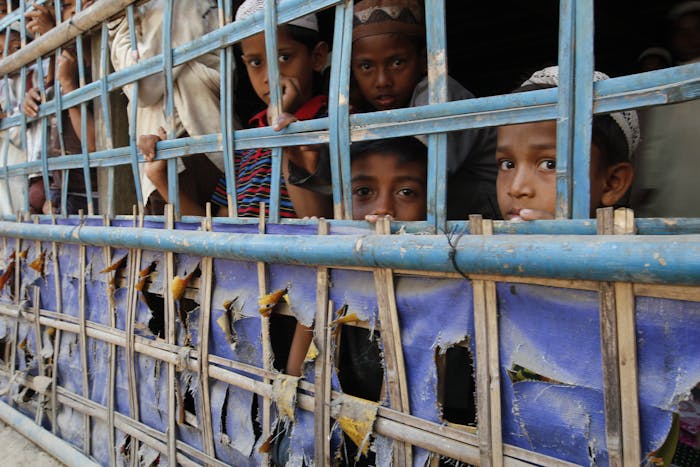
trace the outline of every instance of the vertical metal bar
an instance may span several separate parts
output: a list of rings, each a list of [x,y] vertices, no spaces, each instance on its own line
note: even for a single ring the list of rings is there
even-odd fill
[[[41,151],[42,175],[42,181],[44,188],[45,198],[49,201],[49,205],[53,207],[51,203],[48,164],[48,145],[47,143],[49,138],[48,131],[48,117],[41,117],[41,129],[42,147]],[[42,59],[38,57],[36,64],[37,81],[39,84],[39,88],[42,104],[46,102],[46,92],[43,73]],[[27,193],[27,197],[29,197],[29,193]]]
[[[4,195],[7,200],[11,210],[13,209],[11,193],[10,192],[10,185],[8,163],[10,140],[11,140],[10,129],[4,131],[5,135],[2,141],[2,167],[4,186]],[[9,80],[9,76],[6,74],[3,78],[3,84],[7,92],[5,98],[5,103],[4,108],[8,113],[12,110],[11,89]],[[11,35],[9,27],[4,30],[5,40],[3,51],[3,57],[8,56],[10,37]],[[16,100],[19,102],[19,96],[16,96]],[[10,10],[12,9],[11,4],[8,4]],[[24,196],[28,199],[28,194]]]
[[[594,9],[593,0],[580,0],[576,2],[575,15],[575,56],[574,119],[573,126],[576,130],[573,134],[573,193],[572,218],[590,218],[590,159],[593,111],[594,35]]]
[[[443,103],[447,101],[447,65],[445,23],[445,7],[444,0],[427,0],[425,6],[426,16],[427,36],[426,40],[428,55],[429,104]],[[446,183],[447,169],[446,154],[447,136],[444,132],[440,134],[433,134],[428,137],[428,179],[427,202],[427,221],[437,229],[444,229],[446,221]]]
[[[138,100],[139,82],[135,80],[132,84],[132,93],[130,101],[129,138],[131,161],[132,175],[133,177],[139,214],[143,214],[144,210],[144,202],[138,160],[137,137]],[[134,8],[133,4],[127,7],[127,19],[129,27],[131,48],[132,53],[137,51],[137,46],[135,30]]]
[[[272,124],[282,113],[282,98],[280,86],[277,47],[277,6],[275,0],[265,0],[265,36],[266,58],[270,97],[267,116],[268,124]],[[279,222],[281,177],[282,148],[273,148],[271,151],[272,165],[269,208],[269,220],[273,223]]]
[[[165,82],[165,101],[166,105],[165,112],[168,129],[168,139],[174,139],[176,136],[175,131],[174,110],[173,72],[172,35],[173,5],[173,0],[168,0],[165,7],[162,39],[163,63]],[[169,159],[167,162],[168,186],[168,202],[173,205],[174,215],[177,220],[180,216],[179,199],[179,189],[177,163],[177,159]]]
[[[102,24],[100,47],[100,64],[101,74],[100,78],[101,88],[101,95],[100,95],[103,119],[103,126],[105,134],[106,144],[106,149],[113,149],[113,142],[111,124],[109,94],[107,83],[107,77],[109,73],[107,53],[109,44],[108,29],[107,22]],[[108,169],[106,197],[107,196],[106,204],[107,216],[114,216],[114,167],[109,167]]]
[[[21,111],[21,129],[20,134],[21,148],[27,155],[27,142],[26,138],[27,130],[27,121],[25,113]],[[26,66],[22,66],[20,73],[20,79],[21,79],[19,97],[23,98],[28,90],[26,89],[27,73]],[[24,15],[20,14],[20,31],[21,47],[26,47],[26,23]],[[24,177],[24,191],[27,195],[24,200],[24,208],[25,212],[30,212],[28,177]],[[21,12],[26,11],[26,7],[25,0],[20,0],[20,4],[19,7]],[[9,39],[5,42],[9,44]],[[20,220],[18,216],[17,221]]]
[[[329,147],[332,177],[334,216],[337,219],[343,218],[352,219],[352,199],[350,187],[350,168],[349,93],[350,71],[350,61],[352,42],[353,1],[347,0],[336,7],[332,56],[332,63],[344,64],[348,66],[336,66],[331,68],[329,96]]]
[[[556,198],[556,219],[568,219],[572,211],[571,200],[571,186],[572,156],[573,146],[572,141],[574,132],[573,121],[574,97],[574,29],[575,25],[574,18],[576,4],[575,0],[560,0],[559,48],[558,55],[559,77],[558,98],[557,141],[556,180],[557,185]]]
[[[233,47],[228,47],[219,51],[220,63],[220,107],[225,110],[221,113],[222,147],[222,153],[224,160],[224,167],[226,183],[227,206],[230,217],[237,217],[236,179],[235,175],[234,156],[235,147],[233,126],[234,120],[234,104],[233,100],[234,78],[233,73],[235,62],[233,51]],[[231,5],[229,1],[218,0],[220,27],[233,21]]]
[[[80,123],[80,134],[83,164],[83,170],[85,181],[85,189],[87,200],[88,215],[95,215],[94,203],[92,194],[93,192],[92,181],[90,176],[89,155],[88,139],[87,120],[87,103],[83,101],[80,105],[81,116]],[[79,85],[81,88],[85,86],[86,82],[84,60],[83,40],[82,33],[76,37],[76,44],[79,79]],[[76,5],[76,13],[82,10],[82,0],[77,0]]]
[[[63,123],[62,116],[63,112],[62,103],[62,94],[60,90],[60,84],[58,78],[57,73],[54,73],[54,97],[56,108],[56,124],[60,150],[62,156],[66,154],[63,132]],[[60,210],[63,216],[67,215],[67,210],[68,170],[62,170],[62,178]],[[54,6],[55,10],[54,12],[56,20],[56,24],[59,24],[62,20],[61,2],[55,2]],[[62,53],[62,47],[56,48],[54,60],[57,63]]]

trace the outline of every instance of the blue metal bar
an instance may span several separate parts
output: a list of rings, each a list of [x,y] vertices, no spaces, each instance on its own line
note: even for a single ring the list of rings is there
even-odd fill
[[[107,20],[123,11],[127,5],[133,3],[138,0],[104,0],[98,3],[98,7],[83,11],[76,14],[68,21],[61,22],[57,20],[56,26],[36,40],[11,55],[0,60],[0,75],[14,71],[34,61],[38,57],[73,40],[80,34],[93,28],[103,21]],[[19,18],[23,22],[23,14]]]
[[[267,118],[269,125],[273,125],[275,120],[283,113],[282,103],[282,95],[280,85],[280,77],[278,63],[277,26],[278,25],[276,0],[265,0],[264,16],[266,60],[269,88],[269,98]],[[269,208],[269,220],[273,223],[279,222],[280,216],[279,212],[280,202],[282,150],[274,147],[271,152],[272,164]]]
[[[329,91],[329,148],[333,194],[334,218],[339,219],[352,219],[352,199],[350,187],[350,162],[349,151],[350,143],[349,120],[349,94],[350,66],[336,66],[331,68]],[[350,64],[352,42],[352,30],[353,2],[347,1],[336,6],[332,55],[331,63]]]
[[[48,131],[48,117],[46,117],[41,119],[40,123],[41,127],[41,147],[42,145],[40,158],[42,167],[42,182],[44,188],[45,198],[50,201],[50,191],[48,163],[48,142],[49,138]],[[37,81],[39,84],[39,89],[42,102],[46,100],[46,92],[43,71],[43,63],[41,59],[37,59],[36,67]],[[29,193],[27,191],[27,197],[29,197]],[[48,203],[50,204],[53,210],[52,203]]]
[[[612,111],[687,101],[700,97],[700,62],[667,69],[616,78],[595,83],[594,88],[596,99],[596,113],[608,113]],[[154,59],[147,59],[128,69],[112,73],[107,78],[109,91],[113,91],[144,77],[162,71],[162,60],[156,68]],[[509,104],[508,96],[492,96],[464,101],[464,113],[512,108],[519,106],[516,102]],[[99,97],[101,90],[100,83],[91,83],[82,88],[65,95],[66,105],[70,106]],[[21,115],[17,114],[0,121],[0,130],[19,125]],[[40,106],[39,117],[55,113],[53,101]],[[381,112],[361,115],[369,122],[384,118]],[[436,108],[421,108],[421,115],[439,115]],[[527,105],[540,105],[558,101],[555,97],[551,99],[533,101]],[[351,116],[351,119],[359,116]]]
[[[54,67],[54,96],[57,133],[61,156],[66,156],[63,128],[63,96],[57,74]],[[61,180],[60,211],[64,216],[68,215],[67,208],[67,199],[69,171],[63,169]],[[54,13],[56,20],[56,24],[62,23],[62,14],[60,2],[54,2]],[[62,53],[62,48],[58,47],[55,52],[54,62],[56,65]]]
[[[221,77],[220,84],[220,106],[223,110],[221,114],[222,146],[222,155],[224,159],[224,166],[226,185],[227,204],[229,217],[238,217],[237,207],[236,182],[234,160],[235,142],[233,138],[234,132],[234,83],[233,74],[235,63],[233,52],[233,47],[229,46],[220,50],[219,54],[220,62],[220,73]],[[231,5],[229,1],[218,0],[218,6],[220,14],[220,28],[232,22],[233,18]]]
[[[137,137],[138,103],[139,81],[134,81],[132,85],[132,93],[130,101],[129,136],[129,152],[132,171],[132,175],[134,183],[139,214],[143,214],[145,205],[143,197],[139,165],[139,153],[137,147]],[[133,5],[129,5],[127,9],[127,19],[129,27],[131,48],[132,52],[137,50],[137,45],[135,31],[135,26],[134,9]]]
[[[595,113],[609,113],[613,111],[681,102],[700,97],[700,63],[696,63],[642,74],[616,78],[594,83],[594,90],[596,94]],[[556,92],[546,90],[518,95],[494,96],[451,102],[434,106],[426,106],[413,109],[418,114],[413,114],[406,109],[351,115],[350,120],[353,125],[362,124],[386,123],[390,115],[392,123],[396,119],[408,121],[412,115],[415,119],[447,117],[478,112],[489,113],[526,106],[548,105],[557,102]],[[72,92],[64,97],[68,107],[99,97],[100,92],[99,83],[91,83],[80,89]],[[21,124],[21,113],[3,119],[0,123],[0,131]],[[37,118],[30,121],[55,113],[52,101],[41,106]],[[304,122],[293,124],[290,129],[300,127]],[[130,71],[142,65],[145,61],[127,70]],[[109,90],[117,88],[110,83]],[[558,118],[556,114],[546,119]],[[514,121],[510,123],[519,123],[522,121]]]
[[[429,93],[429,104],[439,104],[447,101],[447,64],[446,41],[445,10],[444,0],[428,0],[425,6],[427,31],[427,37]],[[446,220],[446,195],[447,161],[446,157],[447,145],[447,133],[436,133],[428,136],[428,166],[427,217],[428,223],[434,225],[436,230],[444,228]]]
[[[575,0],[560,0],[559,46],[558,55],[559,77],[557,112],[557,149],[556,172],[556,219],[569,219],[572,208],[571,191],[573,140],[574,129],[573,124],[574,100],[574,64],[575,44],[574,39],[575,17]]]
[[[507,235],[462,237],[453,249],[445,235],[405,235],[400,236],[354,235],[341,236],[233,234],[141,228],[114,228],[83,226],[38,225],[31,223],[0,222],[0,236],[16,237],[31,240],[153,250],[254,262],[315,265],[334,267],[371,267],[433,271],[455,272],[451,256],[462,272],[472,274],[500,274],[533,277],[650,283],[700,284],[700,236],[569,236],[534,235],[526,237]]]
[[[588,218],[590,214],[590,164],[592,125],[594,56],[593,57],[594,35],[594,13],[593,0],[577,0],[575,8],[575,78],[574,97],[575,101],[573,127],[573,188],[573,200],[571,214],[573,218]]]
[[[168,139],[176,139],[174,115],[174,95],[173,78],[172,31],[173,7],[173,0],[168,0],[165,7],[163,28],[162,33],[163,71],[165,78],[165,114],[167,125]],[[177,161],[173,159],[169,159],[167,163],[168,191],[168,202],[173,205],[174,213],[176,219],[180,217],[179,188]]]
[[[27,153],[27,119],[25,114],[22,111],[20,115],[21,130],[20,137],[21,145],[21,149]],[[19,17],[20,25],[20,30],[21,48],[25,48],[27,44],[26,37],[26,22],[23,14]],[[26,66],[22,66],[20,73],[21,82],[19,95],[23,98],[27,91],[26,87],[27,75],[27,71]],[[29,188],[28,179],[25,179],[24,186],[26,195],[24,201],[24,208],[25,212],[30,212],[29,193]],[[26,7],[25,0],[20,0],[19,11],[26,11]]]
[[[87,116],[87,103],[83,101],[80,105],[80,131],[81,147],[83,159],[83,171],[85,182],[85,192],[87,201],[88,215],[95,214],[94,202],[92,194],[93,192],[92,181],[90,175],[90,168],[88,142]],[[83,37],[79,34],[76,38],[76,44],[79,79],[79,83],[80,87],[84,86],[86,82],[84,59]],[[76,11],[80,12],[82,5],[82,0],[77,0],[76,5]]]
[[[109,32],[107,23],[102,23],[101,35],[100,66],[101,72],[100,83],[102,88],[101,95],[101,103],[103,118],[103,124],[107,149],[113,149],[112,127],[111,122],[109,92],[107,88],[108,62],[109,39],[108,32]],[[108,170],[106,196],[107,198],[105,203],[106,209],[106,214],[111,217],[114,213],[114,169],[110,167]]]

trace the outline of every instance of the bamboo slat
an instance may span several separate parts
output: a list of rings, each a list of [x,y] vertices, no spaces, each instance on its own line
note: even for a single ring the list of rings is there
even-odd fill
[[[264,370],[268,371],[272,371],[272,353],[269,329],[269,317],[261,313],[261,330],[262,334],[261,339],[262,343],[263,365]],[[271,398],[268,396],[263,397],[262,414],[262,433],[263,439],[268,439],[271,431]],[[257,265],[258,293],[261,298],[267,294],[267,265],[263,262],[258,262]],[[258,227],[258,233],[262,235],[266,234],[265,203],[260,203],[260,213]],[[269,453],[263,453],[263,461],[264,465],[269,465]],[[270,379],[264,379],[265,383],[270,383]]]
[[[177,400],[177,394],[178,388],[176,367],[175,363],[169,362],[167,368],[167,410],[168,418],[167,443],[168,451],[167,455],[168,459],[177,459],[177,415],[178,411]],[[164,330],[167,343],[173,345],[176,343],[176,312],[174,298],[172,291],[172,285],[175,272],[174,253],[170,252],[165,252],[165,266],[164,270],[165,278],[165,287],[163,292],[166,296],[164,315]],[[165,228],[174,230],[175,213],[173,204],[167,204],[165,207]],[[182,399],[181,402],[184,406]]]
[[[116,379],[116,346],[113,344],[108,344],[108,369],[107,392],[107,406],[108,444],[110,464],[116,465],[115,431],[114,418],[115,391]],[[116,328],[116,305],[114,299],[114,294],[116,281],[117,271],[108,273],[108,314],[109,324],[111,328]],[[110,247],[106,246],[103,250],[105,263],[105,267],[112,264],[112,252]],[[103,225],[108,226],[111,224],[110,217],[105,215],[103,218]]]
[[[491,281],[479,280],[472,280],[474,300],[474,325],[475,329],[477,382],[478,393],[477,404],[478,428],[480,452],[480,461],[482,466],[503,466],[503,450],[501,430],[499,360],[498,341],[498,327],[497,306],[495,284]],[[485,222],[479,215],[470,215],[470,221],[471,235],[489,235],[493,234],[491,221]]]
[[[634,290],[632,283],[614,282],[614,288],[618,336],[618,354],[619,362],[620,394],[626,395],[620,399],[621,407],[623,461],[628,465],[640,465],[642,456],[641,449],[638,386],[637,353],[637,345]],[[629,209],[622,208],[614,211],[614,233],[618,235],[627,235],[634,234],[634,219],[633,212]]]
[[[606,440],[610,466],[618,467],[623,465],[622,436],[622,425],[619,363],[618,343],[617,310],[615,299],[614,284],[609,282],[601,282],[599,294],[600,310],[601,347],[603,370],[603,379],[605,414]],[[614,214],[612,208],[597,209],[598,235],[610,235],[614,233]]]
[[[209,375],[209,339],[212,302],[213,262],[212,257],[203,257],[201,263],[201,290],[199,327],[198,331],[199,339],[198,345],[199,349],[198,367],[200,404],[202,443],[205,453],[211,457],[215,457],[214,434],[211,411]],[[207,203],[205,218],[202,222],[202,230],[211,231],[211,205]]]
[[[86,245],[81,243],[78,247],[79,263],[79,276],[78,299],[80,331],[78,335],[79,340],[82,375],[82,389],[83,397],[89,399],[89,380],[88,375],[89,370],[87,360],[86,307],[86,288],[87,284],[86,277]],[[89,415],[84,415],[83,451],[89,455],[91,452],[91,425]],[[81,226],[85,220],[82,210],[79,213]]]
[[[315,442],[314,459],[315,465],[330,465],[330,435],[331,367],[332,333],[328,324],[332,318],[328,315],[333,311],[332,302],[329,304],[329,269],[321,266],[317,271],[316,308],[314,340],[318,353],[315,363],[314,408],[315,417],[314,436]],[[329,224],[321,218],[318,225],[318,235],[325,235],[329,234]]]
[[[374,271],[374,279],[376,291],[382,342],[384,350],[383,352],[386,375],[385,380],[389,386],[390,406],[396,410],[410,413],[410,406],[406,373],[398,314],[394,286],[394,279],[392,270],[379,268]],[[412,448],[410,443],[394,443],[394,462],[398,465],[412,465]],[[390,235],[390,224],[388,218],[378,220],[376,225],[377,235]]]

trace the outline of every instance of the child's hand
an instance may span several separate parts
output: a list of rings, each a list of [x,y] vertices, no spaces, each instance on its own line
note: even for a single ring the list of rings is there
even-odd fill
[[[544,220],[550,220],[554,219],[554,215],[549,212],[541,210],[527,209],[521,209],[517,216],[510,219],[512,221],[521,221]]]
[[[77,58],[76,54],[68,50],[64,49],[58,58],[57,65],[57,77],[60,83],[61,87],[63,93],[71,92],[79,87],[78,79],[79,75],[78,70]]]
[[[155,157],[155,150],[157,142],[167,139],[167,133],[163,127],[159,127],[157,136],[154,134],[142,135],[139,137],[138,146],[139,149],[144,156],[145,162],[153,162]]]
[[[31,117],[35,117],[38,115],[39,105],[41,101],[41,96],[38,88],[30,88],[25,95],[23,106],[23,111],[26,116]]]
[[[35,4],[32,10],[25,13],[27,31],[33,34],[44,34],[50,30],[55,26],[55,19],[52,11],[47,6]]]
[[[294,78],[281,76],[280,79],[281,96],[282,104],[281,113],[290,112],[295,112],[305,102],[299,102],[302,98],[301,87],[298,79]]]
[[[156,186],[159,191],[163,190],[167,190],[167,160],[154,160],[156,151],[155,150],[157,142],[167,139],[167,132],[160,126],[157,134],[142,135],[139,137],[138,148],[143,153],[146,163],[144,169],[146,175]]]
[[[392,216],[388,215],[369,214],[365,216],[365,221],[370,222],[368,223],[376,224],[379,220],[384,218],[388,218],[389,222],[394,220]]]
[[[273,130],[280,131],[298,120],[294,115],[288,112],[283,112],[273,123]]]

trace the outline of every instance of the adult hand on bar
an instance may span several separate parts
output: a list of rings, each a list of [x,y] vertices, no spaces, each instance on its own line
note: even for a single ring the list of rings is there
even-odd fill
[[[43,5],[35,4],[32,10],[25,13],[27,31],[33,34],[44,34],[50,30],[55,26],[55,18],[51,9]]]

